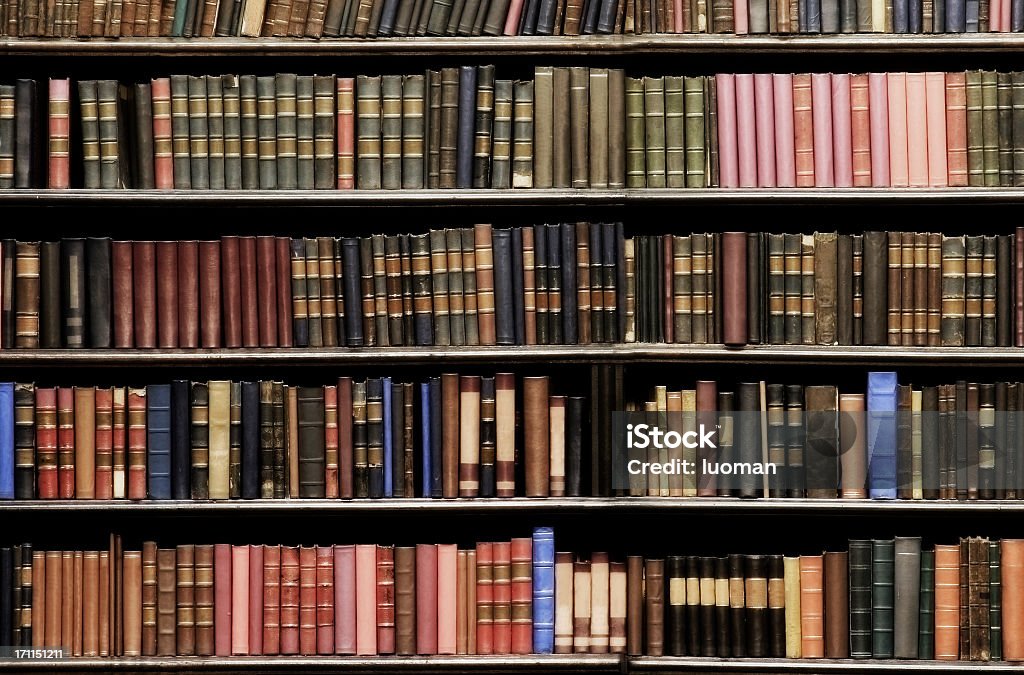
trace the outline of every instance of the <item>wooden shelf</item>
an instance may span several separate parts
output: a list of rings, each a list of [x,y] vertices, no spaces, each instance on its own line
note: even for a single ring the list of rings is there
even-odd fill
[[[948,366],[1024,368],[1024,349],[1013,347],[990,348],[972,347],[809,346],[753,345],[735,348],[722,345],[617,344],[613,345],[592,345],[456,347],[202,349],[192,350],[168,349],[95,349],[79,350],[57,349],[13,349],[0,351],[0,367],[14,368],[65,367],[193,367],[284,366],[436,365],[440,363],[495,364],[596,364],[663,363],[698,364],[847,366],[894,367],[937,363]]]
[[[168,56],[309,56],[313,55],[416,56],[472,55],[483,56],[583,56],[675,54],[827,54],[902,53],[926,54],[1019,52],[1024,46],[1024,34],[990,33],[984,34],[901,35],[856,34],[844,35],[738,36],[724,34],[563,36],[465,37],[325,38],[320,40],[284,38],[174,38],[68,39],[0,38],[0,56]]]
[[[903,660],[848,659],[841,660],[821,659],[724,659],[700,657],[635,657],[629,659],[628,668],[629,673],[744,673],[805,673],[811,675],[837,674],[860,675],[871,673],[885,674],[890,673],[896,674],[909,672],[922,673],[993,673],[1020,672],[1022,665],[1018,662],[976,662],[954,661]]]
[[[988,501],[917,500],[769,499],[635,497],[606,498],[580,498],[448,499],[386,499],[374,500],[300,499],[203,501],[181,500],[40,500],[0,502],[0,511],[6,518],[63,513],[143,516],[147,517],[262,516],[277,514],[308,513],[345,516],[358,515],[415,516],[432,517],[491,514],[510,511],[531,514],[609,515],[684,514],[692,513],[722,515],[863,516],[875,515],[896,516],[971,514],[983,515],[1024,513],[1024,500]]]
[[[617,190],[590,189],[456,190],[222,190],[97,190],[75,189],[61,190],[33,189],[0,191],[0,205],[197,207],[206,206],[294,207],[301,206],[422,207],[493,206],[598,206],[648,204],[660,205],[700,203],[761,205],[936,204],[1024,204],[1024,188],[966,188],[797,188],[775,189],[649,189]]]

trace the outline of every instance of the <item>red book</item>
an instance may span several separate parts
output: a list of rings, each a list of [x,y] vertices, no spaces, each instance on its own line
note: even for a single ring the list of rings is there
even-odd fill
[[[248,636],[249,655],[263,655],[263,637],[264,563],[264,545],[249,545],[249,556],[248,591],[249,595]]]
[[[292,314],[290,246],[290,239],[286,237],[278,237],[276,241],[276,263],[277,315],[278,347],[291,347],[293,343],[292,338]]]
[[[834,178],[835,186],[840,187],[853,187],[852,118],[851,93],[851,75],[844,73],[833,73],[831,79]]]
[[[179,323],[178,318],[179,301],[178,296],[178,241],[161,241],[156,243],[156,291],[157,313],[157,345],[161,348],[178,348]]]
[[[377,546],[376,565],[377,569],[376,588],[376,594],[377,654],[395,654],[395,583],[394,546]]]
[[[337,498],[339,494],[338,475],[339,467],[338,444],[338,386],[324,386],[325,443],[325,498]]]
[[[241,293],[242,347],[260,347],[259,310],[257,287],[257,261],[256,238],[251,236],[244,236],[238,238],[239,246],[240,288]]]
[[[439,544],[437,548],[437,653],[443,655],[456,654],[458,633],[457,627],[458,615],[458,553],[456,544]]]
[[[112,241],[112,284],[113,298],[112,307],[114,342],[114,348],[130,348],[134,346],[133,289],[133,246],[131,241]]]
[[[294,655],[299,653],[300,578],[300,556],[298,547],[281,546],[280,610],[280,653],[286,655]]]
[[[775,136],[776,122],[774,112],[774,87],[772,73],[759,73],[754,75],[754,102],[756,122],[757,187],[777,187],[775,147]]]
[[[231,558],[232,562],[231,579],[230,632],[231,646],[230,655],[249,655],[249,592],[250,586],[249,571],[250,567],[249,552],[249,546],[245,545],[231,547]],[[215,632],[218,623],[215,618]]]
[[[735,76],[731,74],[717,74],[715,78],[717,97],[718,140],[719,148],[719,182],[722,188],[734,188],[739,187],[736,105]]]
[[[239,238],[235,236],[222,236],[220,245],[221,261],[221,290],[223,301],[223,314],[224,346],[230,348],[238,348],[242,346],[242,305],[240,283],[240,265]]]
[[[221,312],[220,241],[201,241],[198,246],[199,268],[199,285],[201,345],[205,348],[219,348],[221,344]]]
[[[316,551],[316,653],[320,655],[329,655],[334,653],[334,552],[333,547],[317,546]]]
[[[432,544],[417,544],[416,549],[416,595],[417,653],[423,655],[434,655],[438,653],[438,569],[437,546]]]
[[[371,545],[355,545],[356,607],[356,654],[363,655],[377,655],[377,546]]]
[[[511,0],[506,18],[503,34],[507,36],[513,36],[518,35],[520,20],[523,8],[523,0]]]
[[[476,545],[476,590],[477,618],[476,633],[477,653],[486,655],[494,653],[493,630],[493,547],[491,543],[481,542]]]
[[[864,74],[857,74],[850,77],[852,162],[853,174],[853,184],[857,187],[868,187],[872,186],[871,163],[870,117],[868,76]]]
[[[97,388],[95,392],[95,499],[113,499],[113,435],[112,431],[113,409],[113,390],[109,388]]]
[[[351,499],[353,495],[353,444],[352,387],[352,380],[348,377],[339,377],[337,388],[337,404],[338,420],[337,431],[338,443],[339,483],[338,496],[344,499]]]
[[[262,623],[263,627],[262,652],[265,655],[275,655],[280,653],[280,618],[281,546],[264,546],[263,559],[263,605]]]
[[[334,649],[336,654],[351,655],[356,653],[356,592],[355,547],[351,545],[339,545],[334,547]]]
[[[134,241],[133,246],[133,255],[132,268],[133,274],[134,326],[135,348],[153,348],[157,346],[156,260],[154,241]]]
[[[793,89],[794,129],[794,142],[796,169],[796,187],[813,187],[815,182],[814,135],[813,102],[811,90],[811,74],[797,74],[792,77]]]
[[[316,647],[317,629],[317,591],[316,586],[317,570],[316,549],[312,547],[300,547],[299,552],[299,653],[303,655],[313,655],[317,653]]]
[[[70,111],[70,79],[49,79],[48,152],[48,180],[47,187],[51,189],[65,189],[69,187]]]
[[[232,546],[228,544],[216,544],[214,548],[214,639],[216,656],[230,656],[232,652],[232,564]]]
[[[355,164],[355,109],[354,78],[339,77],[337,83],[337,189],[355,189],[355,176],[354,172]]]
[[[757,169],[756,116],[755,110],[754,81],[752,74],[735,74],[735,80],[737,147],[739,187],[757,187],[758,180]]]
[[[512,643],[511,616],[512,593],[511,588],[511,542],[494,542],[493,547],[493,622],[494,654],[511,654]]]
[[[814,163],[815,187],[834,187],[833,135],[832,130],[832,102],[831,75],[827,73],[816,73],[811,75]]]
[[[950,72],[945,74],[946,94],[946,127],[947,149],[947,167],[950,186],[968,186],[967,145],[966,90],[966,72],[960,72]]]
[[[200,308],[199,285],[199,246],[196,240],[184,240],[178,242],[177,294],[178,302],[178,341],[180,347],[188,349],[200,348]]]
[[[128,393],[128,428],[127,432],[128,494],[129,499],[143,499],[147,498],[146,475],[147,471],[146,462],[147,435],[146,422],[146,388],[129,388]]]
[[[58,495],[57,389],[53,388],[36,388],[35,397],[37,472],[37,492],[40,499],[55,499]]]
[[[515,654],[528,654],[532,652],[532,538],[513,538],[511,544],[511,650]]]
[[[154,162],[155,185],[156,189],[174,189],[172,138],[172,130],[170,78],[153,78],[151,82],[151,89],[153,128]]]
[[[257,298],[259,337],[259,347],[274,347],[278,346],[277,322],[277,281],[276,258],[276,239],[271,236],[258,236],[256,240],[257,274]]]
[[[62,387],[57,389],[57,416],[58,428],[57,432],[58,454],[58,494],[60,499],[70,499],[75,497],[75,439],[74,416],[74,390],[70,387]]]

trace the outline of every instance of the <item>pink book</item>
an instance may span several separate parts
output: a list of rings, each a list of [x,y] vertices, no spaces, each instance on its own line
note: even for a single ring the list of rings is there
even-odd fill
[[[280,653],[280,594],[281,572],[281,547],[267,545],[264,550],[263,582],[263,613],[262,617],[263,627],[262,654],[267,655],[275,655]]]
[[[716,82],[719,159],[719,183],[722,188],[734,188],[739,187],[739,177],[738,170],[735,85],[735,77],[731,74],[719,74],[715,76]]]
[[[231,554],[232,564],[231,575],[232,597],[231,608],[231,655],[249,655],[249,568],[250,562],[249,547],[245,545],[232,547]]]
[[[354,78],[339,77],[337,81],[338,112],[337,117],[337,189],[355,189],[355,133],[354,129],[355,113],[355,103]]]
[[[678,34],[683,32],[684,23],[683,22],[683,0],[673,0],[673,32]]]
[[[928,163],[928,185],[934,187],[948,186],[948,180],[946,154],[946,143],[945,72],[928,72],[926,76],[926,88]]]
[[[423,655],[434,655],[438,653],[438,584],[438,553],[436,544],[417,544],[416,549],[416,593],[417,653]]]
[[[907,122],[907,106],[906,73],[895,73],[891,72],[887,74],[888,84],[889,157],[890,175],[892,187],[909,187],[908,145]]]
[[[773,76],[769,73],[759,73],[754,75],[755,122],[756,126],[757,182],[758,187],[777,187],[775,148],[775,130],[776,124],[774,116]]]
[[[1000,23],[999,32],[1009,32],[1012,30],[1011,17],[1011,13],[1012,5],[1011,0],[1000,0]]]
[[[833,141],[834,181],[836,187],[853,187],[852,117],[850,75],[845,73],[836,73],[831,76],[832,94],[832,119]]]
[[[335,635],[334,641],[336,654],[351,655],[356,653],[356,585],[355,562],[355,547],[351,545],[339,545],[334,547],[334,597],[335,619],[334,625]]]
[[[737,143],[739,187],[751,188],[757,186],[757,157],[756,124],[754,89],[754,79],[752,74],[735,74],[737,129]]]
[[[990,32],[1001,32],[1001,0],[989,0],[989,28]]]
[[[233,563],[232,546],[228,544],[216,544],[214,554],[214,624],[215,656],[230,656],[232,652],[232,571]]]
[[[868,77],[865,73],[851,76],[850,81],[851,103],[852,152],[853,174],[853,184],[857,187],[868,187],[872,186],[871,169],[871,153],[870,132],[871,134]]]
[[[334,642],[335,617],[334,612],[334,551],[332,546],[317,546],[316,551],[316,652],[320,655],[329,655],[335,653]]]
[[[888,118],[888,81],[885,73],[872,73],[868,75],[869,89],[869,105],[872,187],[890,187],[889,135]]]
[[[815,183],[815,187],[834,187],[834,169],[832,139],[832,107],[831,76],[827,73],[816,73],[811,75],[811,83],[813,107],[813,138]]]
[[[437,546],[437,600],[438,606],[437,617],[437,653],[443,655],[455,654],[457,644],[457,544],[442,544]]]
[[[799,74],[793,76],[794,137],[796,181],[797,187],[813,187],[815,183],[814,168],[813,115],[813,104],[811,92],[811,74]]]
[[[356,655],[377,655],[376,582],[377,578],[376,567],[376,545],[355,545],[356,608]]]
[[[517,35],[523,6],[523,0],[511,0],[508,11],[506,21],[504,28],[504,35],[509,36],[513,36]]]
[[[69,152],[70,140],[70,79],[49,79],[48,152],[48,189],[63,189],[69,187],[70,156]]]
[[[262,655],[263,627],[262,623],[263,611],[263,597],[264,593],[263,580],[263,557],[264,547],[260,545],[249,545],[249,602],[248,609],[250,617],[259,617],[254,621],[250,619],[248,629],[248,654],[253,655]]]
[[[749,33],[748,10],[747,2],[739,1],[733,3],[734,23],[734,33],[737,35],[744,35]]]
[[[792,86],[793,78],[792,74],[773,74],[773,94],[775,127],[774,131],[775,139],[776,182],[779,187],[794,187],[796,184],[793,95]]]
[[[906,78],[906,85],[908,169],[908,182],[911,187],[927,187],[929,183],[928,154],[928,131],[927,122],[925,73],[907,73]]]

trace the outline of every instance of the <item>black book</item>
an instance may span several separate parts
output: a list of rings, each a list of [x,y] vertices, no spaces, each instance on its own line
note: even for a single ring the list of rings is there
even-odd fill
[[[561,270],[563,343],[573,345],[579,343],[578,330],[578,304],[576,244],[576,229],[574,224],[570,223],[557,226],[561,231]]]
[[[839,465],[838,416],[837,412],[838,394],[835,386],[806,386],[805,391],[805,424],[806,430],[804,463],[808,498],[835,498],[838,490]]]
[[[244,499],[255,499],[260,497],[261,475],[260,457],[261,453],[260,392],[260,383],[244,381],[241,384],[242,441],[241,452],[241,477],[240,496]]]
[[[549,344],[564,344],[563,316],[564,302],[562,277],[563,255],[558,225],[546,225],[547,244],[548,318]]]
[[[784,583],[784,557],[780,555],[768,555],[768,615],[769,635],[768,656],[775,658],[785,658],[785,643],[786,639],[785,628]]]
[[[737,658],[747,656],[745,593],[745,574],[744,556],[740,554],[728,554],[728,572],[730,592],[729,615],[729,624],[731,643],[730,656]]]
[[[0,644],[14,646],[13,631],[13,593],[14,585],[13,550],[9,547],[2,547],[0,551]]]
[[[172,380],[171,385],[171,450],[171,498],[177,500],[186,500],[192,498],[191,481],[191,444],[192,438],[191,415],[191,383],[187,380]]]
[[[666,560],[666,587],[668,591],[666,601],[665,640],[666,654],[670,656],[685,656],[687,652],[686,645],[686,608],[685,595],[686,581],[685,558],[681,556],[669,556]]]
[[[590,318],[591,324],[591,339],[593,343],[602,343],[608,341],[604,334],[605,319],[603,310],[604,298],[603,286],[604,270],[602,235],[605,228],[600,224],[594,222],[589,229],[590,262],[589,285],[592,298]]]
[[[857,5],[857,0],[839,0],[839,29],[841,33],[856,33],[858,28]]]
[[[70,238],[62,241],[61,246],[62,308],[64,344],[69,348],[85,348],[86,300],[86,273],[85,240],[80,238]]]
[[[921,468],[922,476],[922,494],[924,499],[939,499],[940,475],[939,448],[938,386],[924,386],[922,390],[921,442],[922,454]]]
[[[136,83],[134,87],[134,94],[133,98],[134,108],[133,113],[130,117],[134,125],[135,155],[134,160],[136,181],[135,186],[142,189],[155,189],[155,173],[153,149],[153,126],[151,85],[147,83]]]
[[[761,272],[763,244],[763,233],[750,232],[747,236],[747,325],[748,334],[747,339],[748,344],[760,344],[762,340],[763,327],[762,322],[762,295],[763,281]]]
[[[412,290],[414,301],[414,327],[415,343],[420,346],[429,346],[433,344],[433,288],[430,264],[430,246],[428,234],[411,235],[411,251],[414,262],[412,266]]]
[[[1013,270],[1013,257],[1011,235],[1001,235],[996,238],[996,277],[996,344],[1003,347],[1012,346],[1013,340]]]
[[[760,406],[760,385],[756,382],[738,383],[738,402],[739,412],[734,439],[738,452],[738,461],[746,463],[756,464],[762,461],[761,453]],[[760,491],[757,477],[745,472],[736,480],[740,497],[758,497]]]
[[[13,439],[15,464],[13,478],[14,498],[20,500],[35,499],[36,473],[35,458],[36,434],[34,414],[35,398],[35,388],[33,384],[18,383],[14,385],[13,399],[14,409],[14,424]]]
[[[475,66],[461,66],[459,70],[457,134],[456,153],[456,187],[460,189],[473,188],[473,164],[476,106],[476,88],[477,71]]]
[[[15,163],[14,167],[15,179],[14,187],[19,188],[45,187],[44,168],[43,164],[45,137],[40,120],[45,120],[47,116],[40,113],[36,81],[27,79],[20,79],[16,81],[15,96]]]
[[[598,3],[595,0],[595,4],[599,4],[598,16],[596,28],[596,33],[609,34],[613,33],[615,29],[617,8],[618,4],[616,0],[602,0]]]
[[[585,398],[572,396],[566,399],[566,442],[565,446],[566,458],[566,496],[573,497],[584,496],[582,488],[583,464],[583,455],[582,442],[584,425],[585,405]]]
[[[593,34],[597,32],[597,27],[602,1],[603,0],[588,0],[585,4],[583,11],[584,15],[581,22],[581,34]]]
[[[431,437],[430,441],[431,463],[431,474],[430,478],[431,490],[431,497],[439,498],[443,496],[443,470],[442,447],[443,442],[442,429],[442,397],[440,377],[431,377],[429,381],[430,385],[430,425]]]
[[[888,287],[887,282],[888,260],[888,240],[886,232],[865,232],[863,239],[863,345],[887,345]]]
[[[112,344],[111,319],[112,294],[111,279],[111,238],[88,238],[86,242],[86,261],[88,268],[88,301],[86,313],[88,317],[88,346],[94,348],[110,348]]]
[[[953,483],[957,499],[962,500],[966,499],[968,494],[967,475],[968,449],[968,434],[967,383],[961,380],[955,383],[955,420],[954,427],[955,449],[953,457]]]
[[[872,654],[872,544],[870,540],[849,540],[849,568],[850,652],[851,658],[871,658]]]
[[[511,230],[511,272],[512,316],[516,346],[526,344],[525,332],[524,282],[522,228],[514,226]],[[497,261],[494,266],[497,268]]]
[[[686,600],[686,639],[687,651],[689,655],[700,655],[702,645],[700,628],[701,624],[699,594],[687,593]],[[686,568],[687,588],[699,588],[700,570],[700,556],[688,555],[686,559]]]
[[[392,450],[391,472],[392,486],[392,494],[396,497],[405,497],[405,457],[404,390],[403,383],[391,381],[391,395],[390,418],[384,418],[384,424],[390,424],[390,431]]]
[[[854,345],[853,310],[853,240],[850,235],[842,234],[838,236],[837,249],[836,290],[836,339],[839,345]]]
[[[554,27],[557,6],[558,4],[557,0],[540,0],[535,34],[540,35],[553,35],[555,26]]]
[[[403,303],[403,311],[402,330],[408,344],[414,344],[415,328],[415,316],[412,269],[411,248],[412,235],[403,234],[399,236],[399,252],[401,264],[401,288]]]
[[[63,346],[62,335],[61,270],[60,242],[40,242],[40,314],[39,335],[41,348],[54,348],[58,349]]]
[[[800,498],[805,496],[806,485],[804,451],[804,427],[802,420],[804,394],[802,385],[785,385],[785,395],[787,416],[786,435],[786,445],[787,489],[790,497]]]
[[[714,617],[715,629],[715,647],[718,657],[728,658],[731,654],[730,633],[730,610],[728,594],[726,598],[719,598],[716,592],[716,597]],[[715,563],[715,571],[716,589],[724,587],[728,589],[729,577],[729,563],[728,558],[723,556],[714,559]]]
[[[711,657],[716,656],[716,628],[715,624],[716,610],[713,596],[710,603],[706,597],[700,597],[701,645],[701,655]],[[700,557],[701,595],[708,585],[705,581],[711,581],[712,585],[716,577],[716,557]],[[715,595],[712,590],[711,596]]]
[[[360,242],[359,238],[347,237],[342,239],[343,295],[344,305],[346,346],[364,346],[364,341],[361,287]]]
[[[480,458],[479,481],[479,497],[496,497],[496,386],[494,377],[481,377]],[[572,495],[568,491],[568,487],[571,483],[571,475],[569,471],[569,435],[573,433],[567,409],[566,422],[566,433],[567,437],[566,448],[567,495]]]
[[[496,345],[511,345],[516,344],[514,311],[511,248],[512,244],[512,229],[493,229],[492,236],[494,284],[495,324]]]
[[[765,602],[767,595],[767,574],[766,555],[747,555],[746,560],[746,566],[745,586],[747,590],[745,616],[747,644],[747,656],[755,658],[766,656],[767,651],[767,643],[769,639],[767,633],[767,606]]]
[[[547,272],[548,262],[548,242],[545,225],[533,225],[534,237],[534,270],[536,302],[536,342],[540,345],[552,344],[549,326],[548,285],[549,276]]]
[[[626,323],[625,292],[626,284],[624,242],[624,226],[622,222],[608,224],[603,240],[603,244],[606,248],[604,264],[606,275],[605,283],[606,295],[605,309],[606,321],[606,327],[605,334],[608,341],[617,342],[623,339]]]
[[[520,20],[518,35],[534,35],[538,33],[538,19],[542,0],[525,0]]]
[[[785,405],[785,386],[781,384],[767,384],[766,389],[768,460],[781,468],[775,475],[769,475],[769,497],[785,497],[787,493],[786,474],[786,428]]]

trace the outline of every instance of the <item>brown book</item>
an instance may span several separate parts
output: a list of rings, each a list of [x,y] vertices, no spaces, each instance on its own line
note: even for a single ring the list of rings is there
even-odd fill
[[[195,655],[196,651],[195,632],[195,569],[194,565],[195,549],[194,545],[178,545],[176,552],[176,622],[177,626],[176,639],[176,651],[178,655],[188,656]]]
[[[257,618],[262,627],[262,654],[267,655],[275,655],[280,653],[280,592],[281,570],[281,546],[264,546],[262,574],[260,578],[260,583],[263,593],[262,615]]]
[[[176,549],[159,549],[157,553],[157,656],[174,656],[176,652],[176,603]]]
[[[887,234],[888,242],[887,292],[888,302],[887,337],[887,345],[899,345],[901,341],[902,315],[902,301],[901,297],[902,285],[902,240],[900,232],[890,232]],[[868,297],[867,289],[865,289],[865,297]]]
[[[523,377],[523,391],[524,419],[531,422],[524,426],[524,442],[526,450],[525,463],[525,494],[529,497],[546,497],[549,493],[550,456],[549,449],[550,434],[549,419],[549,377]]]
[[[317,615],[316,586],[316,548],[303,546],[299,548],[299,653],[305,655],[316,654]]]
[[[459,448],[458,493],[460,497],[475,497],[479,495],[480,481],[480,442],[481,380],[479,376],[459,376]]]
[[[222,344],[221,325],[221,254],[219,241],[200,241],[199,246],[199,286],[201,347],[206,348],[220,348]]]
[[[1000,546],[1000,578],[1002,594],[1002,638],[1003,658],[1008,661],[1018,661],[1024,659],[1024,539],[1002,539]]]
[[[177,316],[178,326],[177,337],[179,346],[188,349],[198,348],[201,344],[200,335],[200,314],[198,241],[193,240],[177,241],[177,297],[178,303]]]
[[[235,236],[223,236],[220,243],[221,294],[223,301],[223,310],[224,346],[230,348],[237,348],[242,346],[242,306],[239,238]]]
[[[955,545],[936,545],[935,550],[935,646],[934,655],[937,660],[958,660],[960,641],[959,635],[960,627],[960,581],[959,564],[960,546]]]
[[[825,552],[824,557],[825,646],[825,658],[849,658],[849,635],[848,586],[849,575],[848,566],[848,553],[844,552]]]
[[[160,241],[155,243],[156,269],[156,294],[157,346],[161,348],[175,348],[179,346],[179,322],[178,315],[179,307],[178,290],[179,286],[178,275],[179,264],[178,259],[178,241]]]
[[[487,346],[496,344],[494,268],[492,242],[492,229],[490,224],[476,224],[474,228],[476,286],[478,320],[479,344]]]
[[[215,650],[214,611],[214,545],[196,545],[194,553],[194,570],[195,628],[195,654],[201,656],[212,656]]]
[[[662,656],[664,652],[664,559],[647,559],[645,563],[644,575],[645,613],[645,654],[651,656]]]
[[[441,379],[442,403],[442,491],[444,498],[454,498],[458,496],[459,452],[460,439],[459,418],[460,389],[459,384],[459,376],[455,374],[442,374]]]
[[[801,655],[805,658],[821,658],[825,656],[825,647],[824,626],[825,616],[823,584],[823,556],[800,556],[800,605],[801,627]]]
[[[747,315],[747,235],[742,232],[727,232],[722,235],[723,252],[722,265],[731,272],[723,278],[723,332],[725,345],[746,345],[748,336]],[[674,266],[666,265],[666,276]],[[672,241],[674,250],[674,240],[670,237],[665,238]],[[674,308],[667,301],[665,306]],[[667,321],[666,326],[671,324]]]
[[[915,234],[911,232],[903,232],[898,235],[900,239],[900,297],[901,301],[900,322],[900,345],[909,346],[914,344],[916,305],[915,282]]]
[[[942,285],[942,236],[939,232],[927,234],[926,273],[927,293],[927,334],[926,345],[931,346],[941,346]]]
[[[274,237],[268,236],[257,236],[256,241],[257,269],[257,305],[254,309],[258,317],[259,337],[259,347],[276,347],[278,343],[277,326],[278,322],[277,309],[277,298],[276,241]]]
[[[82,583],[81,587],[82,597],[82,656],[95,657],[99,656],[99,588],[100,584],[99,571],[99,551],[87,551],[82,554]]]
[[[415,576],[416,566],[416,552],[415,547],[405,547],[399,546],[394,548],[395,578],[395,653],[399,655],[416,655],[416,580]],[[470,628],[475,632],[476,625]]]
[[[133,311],[134,307],[133,292],[133,252],[132,241],[115,241],[111,243],[112,253],[112,272],[113,304],[112,311],[114,338],[113,347],[118,348],[130,348],[134,346],[134,326]]]
[[[257,261],[256,238],[251,236],[243,236],[238,238],[239,246],[239,261],[241,312],[241,343],[244,348],[260,347],[257,290]]]
[[[154,241],[136,241],[133,245],[133,257],[132,268],[133,287],[134,347],[139,348],[153,348],[157,346],[156,264]]]
[[[626,587],[627,598],[626,653],[630,656],[639,656],[644,654],[644,563],[642,556],[627,556]]]
[[[277,329],[278,333],[277,346],[284,347],[291,347],[293,343],[293,337],[291,281],[290,242],[289,237],[276,237],[276,269],[277,277],[276,281],[277,301]]]
[[[157,623],[158,607],[158,552],[155,542],[143,542],[142,554],[142,656],[153,656],[157,655],[158,641]]]
[[[79,499],[95,499],[96,456],[95,413],[95,395],[96,391],[94,387],[74,387],[75,466],[75,497]]]
[[[122,600],[121,613],[122,645],[120,653],[126,656],[142,656],[143,577],[142,568],[142,553],[138,551],[125,551],[123,555],[122,572]],[[50,584],[50,569],[55,567],[48,556],[47,563],[47,583],[48,589]],[[52,617],[50,604],[47,602],[47,616]],[[50,643],[48,634],[47,644],[57,644],[57,642]]]

